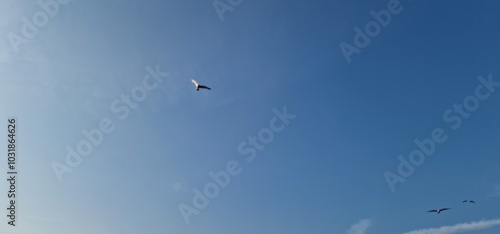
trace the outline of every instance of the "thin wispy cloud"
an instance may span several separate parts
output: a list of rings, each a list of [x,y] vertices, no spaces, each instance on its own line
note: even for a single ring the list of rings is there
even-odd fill
[[[500,225],[500,219],[495,219],[491,220],[484,220],[467,223],[461,223],[451,226],[445,226],[437,228],[433,228],[416,230],[404,233],[405,234],[445,234],[464,233],[466,232],[482,230],[494,227]]]
[[[494,185],[494,192],[488,196],[491,197],[500,197],[500,183],[499,185],[498,183]]]
[[[347,232],[347,234],[362,234],[366,233],[367,229],[372,225],[372,221],[367,219],[364,219],[359,221],[355,224],[353,224]]]
[[[175,190],[173,191],[180,192],[186,191],[186,188],[184,184],[179,182],[177,182],[173,184],[172,187]]]

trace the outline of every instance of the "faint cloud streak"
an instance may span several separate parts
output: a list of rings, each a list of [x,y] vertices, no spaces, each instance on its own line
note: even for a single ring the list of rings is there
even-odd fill
[[[495,219],[491,220],[486,220],[476,221],[468,223],[461,223],[451,226],[445,226],[437,228],[433,228],[423,229],[407,232],[403,233],[406,234],[446,234],[461,233],[473,231],[482,230],[494,227],[500,225],[500,219]]]
[[[493,193],[488,196],[490,197],[500,197],[500,184],[498,183],[494,185],[494,191]]]
[[[172,189],[173,188],[175,192],[181,192],[186,191],[186,188],[184,184],[179,182],[175,183],[172,185]]]

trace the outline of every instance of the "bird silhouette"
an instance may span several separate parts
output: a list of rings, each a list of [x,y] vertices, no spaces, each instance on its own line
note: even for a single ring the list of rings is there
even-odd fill
[[[440,208],[442,209],[432,210],[427,211],[430,212],[436,212],[438,214],[445,210],[448,210],[452,208]]]
[[[191,80],[192,82],[195,86],[197,91],[199,91],[200,88],[203,89],[211,90],[212,89],[204,85],[200,85],[193,79]]]
[[[464,200],[463,203],[476,203],[474,201],[470,200]]]

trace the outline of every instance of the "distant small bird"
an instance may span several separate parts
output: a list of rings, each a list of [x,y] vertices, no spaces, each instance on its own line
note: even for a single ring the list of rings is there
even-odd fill
[[[438,214],[445,210],[448,210],[452,208],[441,208],[443,209],[431,210],[427,211],[430,212],[436,212]]]
[[[470,200],[464,200],[463,203],[476,203],[474,201]]]
[[[200,85],[193,79],[191,80],[192,82],[195,86],[197,91],[199,91],[200,88],[203,89],[211,90],[212,89],[204,85]]]

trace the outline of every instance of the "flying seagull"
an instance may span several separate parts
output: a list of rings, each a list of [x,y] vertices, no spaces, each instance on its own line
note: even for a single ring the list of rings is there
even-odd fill
[[[203,89],[211,90],[212,89],[204,85],[200,85],[193,79],[191,80],[192,82],[195,86],[197,91],[199,91],[200,88]]]
[[[476,203],[474,201],[470,200],[464,200],[463,203]]]
[[[446,210],[452,209],[450,208],[441,208],[443,209],[431,210],[427,211],[430,212],[436,212],[438,214],[443,211]]]

